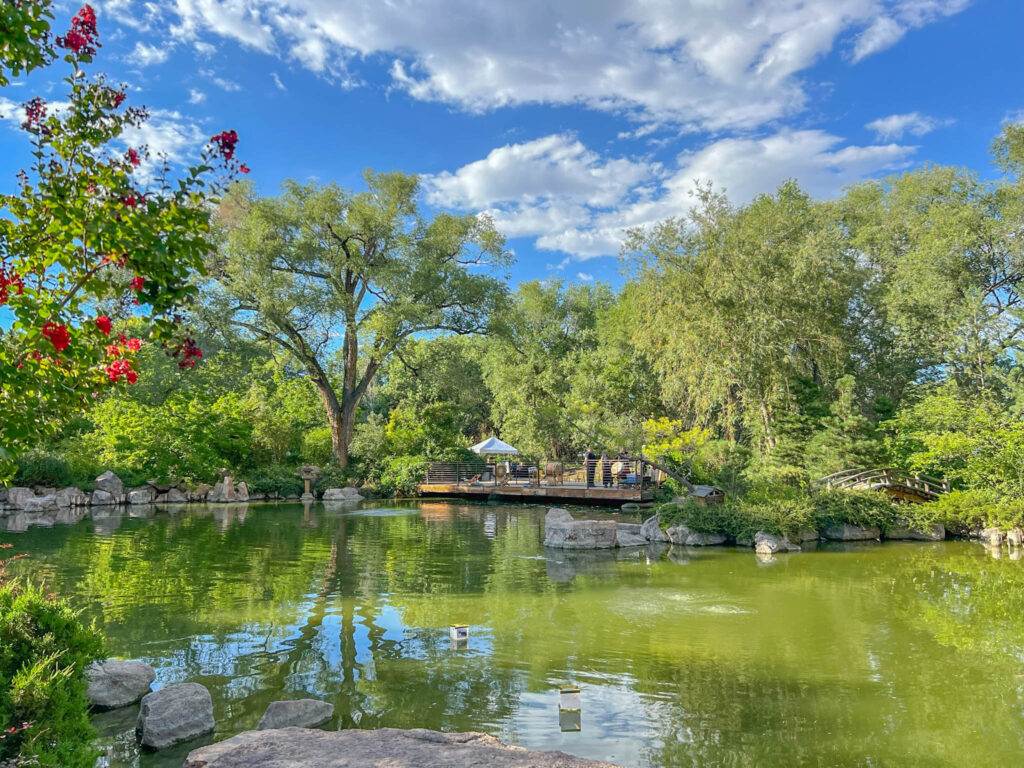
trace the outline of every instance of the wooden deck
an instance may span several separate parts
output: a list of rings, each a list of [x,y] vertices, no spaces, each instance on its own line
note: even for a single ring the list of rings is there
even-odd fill
[[[492,498],[527,503],[559,502],[586,505],[618,506],[627,502],[639,503],[654,500],[654,491],[648,488],[622,487],[605,488],[599,485],[589,488],[582,484],[542,485],[510,484],[424,483],[417,486],[421,496],[456,496],[484,500]]]

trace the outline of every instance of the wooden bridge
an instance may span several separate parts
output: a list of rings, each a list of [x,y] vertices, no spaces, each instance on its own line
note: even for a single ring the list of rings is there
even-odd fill
[[[898,500],[919,503],[935,501],[943,494],[951,492],[949,481],[918,474],[912,474],[898,469],[886,468],[874,468],[870,469],[848,469],[811,482],[811,490],[819,490],[825,488],[841,488],[879,490]]]

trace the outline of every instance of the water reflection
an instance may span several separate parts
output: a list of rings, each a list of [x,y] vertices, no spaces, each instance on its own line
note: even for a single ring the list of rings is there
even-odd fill
[[[642,766],[741,765],[1011,765],[1024,756],[1024,719],[1024,564],[1006,552],[997,562],[977,543],[950,543],[826,546],[815,552],[757,558],[748,550],[655,547],[593,552],[544,552],[542,508],[431,503],[417,504],[366,502],[354,506],[232,504],[182,509],[96,510],[89,521],[3,537],[33,555],[27,566],[72,599],[105,628],[113,656],[147,661],[158,669],[158,684],[195,679],[212,689],[220,739],[256,724],[270,700],[311,696],[335,703],[334,727],[407,727],[491,731],[511,742]],[[129,735],[135,716],[129,709],[101,720],[112,766],[179,767],[186,751],[138,756]],[[562,680],[581,686],[581,719],[564,723],[557,704]],[[469,644],[453,648],[448,627],[461,622],[472,626]]]

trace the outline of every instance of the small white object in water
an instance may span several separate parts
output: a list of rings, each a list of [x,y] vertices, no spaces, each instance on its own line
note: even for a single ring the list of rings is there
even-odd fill
[[[579,687],[573,684],[565,683],[560,686],[560,692],[559,709],[566,711],[579,711],[581,708],[581,699]]]
[[[469,627],[465,624],[454,624],[450,626],[450,638],[454,641],[468,641],[469,633]]]

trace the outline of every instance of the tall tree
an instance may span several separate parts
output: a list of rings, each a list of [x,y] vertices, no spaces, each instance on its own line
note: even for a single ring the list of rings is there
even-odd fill
[[[331,429],[333,450],[340,466],[346,468],[358,407],[382,364],[394,356],[401,359],[404,349],[417,335],[444,332],[467,334],[483,332],[506,294],[503,283],[493,274],[510,263],[503,239],[486,217],[440,213],[429,217],[418,207],[418,177],[399,173],[366,172],[366,191],[354,192],[335,186],[286,181],[278,198],[258,198],[251,186],[237,185],[221,205],[222,247],[210,264],[205,306],[215,321],[241,329],[294,357],[305,369],[321,395]]]

